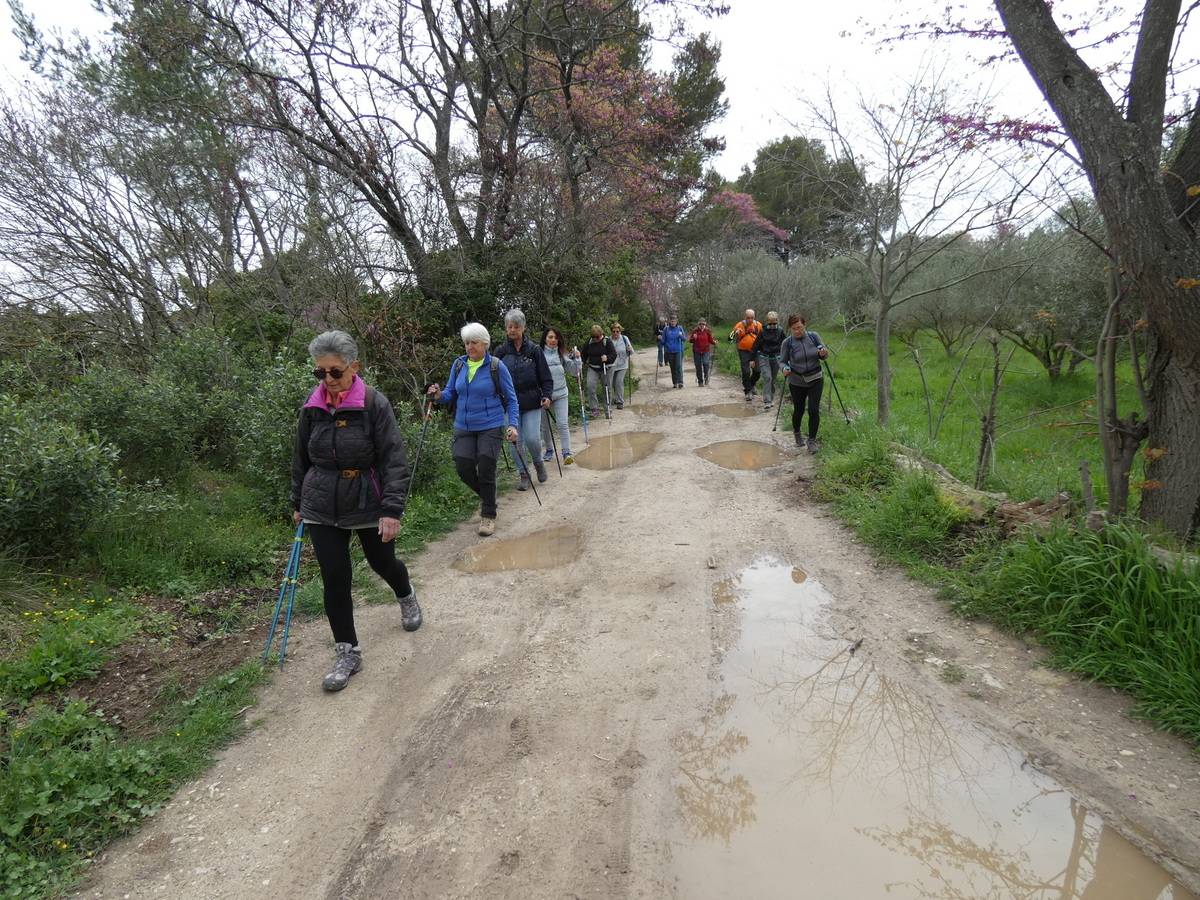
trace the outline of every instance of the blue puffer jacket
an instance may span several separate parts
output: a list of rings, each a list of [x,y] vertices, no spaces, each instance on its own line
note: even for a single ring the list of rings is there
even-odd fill
[[[686,333],[682,326],[676,325],[674,326],[668,326],[664,331],[661,337],[661,342],[665,350],[672,353],[681,353],[686,343]]]
[[[515,428],[519,426],[519,406],[511,376],[506,366],[498,362],[497,369],[502,397],[497,396],[490,369],[493,357],[489,352],[474,377],[468,382],[467,356],[461,356],[453,362],[447,384],[436,400],[441,404],[456,402],[454,427],[456,431],[476,432],[502,427],[506,424]]]

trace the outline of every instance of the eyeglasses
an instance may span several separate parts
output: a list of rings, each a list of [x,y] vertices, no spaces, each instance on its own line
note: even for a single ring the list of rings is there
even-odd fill
[[[323,381],[327,376],[331,376],[335,380],[340,380],[347,371],[336,367],[327,369],[319,367],[312,371],[313,377],[319,381]]]

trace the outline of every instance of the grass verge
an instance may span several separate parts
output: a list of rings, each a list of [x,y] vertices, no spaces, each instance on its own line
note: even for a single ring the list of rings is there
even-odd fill
[[[890,435],[871,426],[830,428],[814,486],[816,497],[829,501],[865,542],[921,579],[936,585],[962,615],[984,617],[1015,633],[1032,635],[1051,651],[1054,665],[1127,692],[1135,699],[1135,713],[1200,745],[1200,570],[1181,561],[1165,566],[1155,555],[1152,541],[1133,523],[1117,522],[1096,533],[1069,522],[1045,532],[1025,531],[1005,541],[996,530],[972,521],[942,497],[926,475],[898,470],[889,450]]]
[[[164,713],[161,732],[150,740],[128,741],[98,712],[77,701],[62,707],[39,703],[15,718],[0,712],[0,758],[4,774],[0,781],[0,894],[6,897],[58,896],[76,882],[88,863],[110,840],[127,832],[162,806],[177,785],[201,772],[211,763],[214,752],[244,728],[239,712],[251,702],[264,673],[258,662],[249,662],[208,682],[192,697],[176,702]]]

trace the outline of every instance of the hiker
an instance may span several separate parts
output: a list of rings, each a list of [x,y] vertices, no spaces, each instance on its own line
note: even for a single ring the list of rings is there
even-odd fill
[[[773,403],[773,393],[776,378],[780,369],[780,359],[781,347],[787,333],[779,326],[779,317],[777,312],[769,311],[766,317],[765,324],[754,345],[753,350],[756,358],[750,364],[756,367],[756,374],[764,381],[763,394],[764,409],[770,409]]]
[[[686,331],[679,325],[676,314],[670,314],[669,323],[661,337],[661,344],[671,369],[673,388],[683,389],[683,351],[686,340]]]
[[[578,377],[582,368],[580,351],[576,348],[567,351],[565,338],[559,328],[551,326],[543,335],[541,345],[553,382],[551,405],[559,436],[559,451],[564,465],[571,465],[575,462],[570,447],[569,410],[569,389],[566,378],[567,373]],[[553,458],[550,415],[546,414],[543,418],[543,443],[548,447],[542,459],[547,462]]]
[[[454,404],[454,432],[452,454],[459,477],[481,499],[481,516],[477,534],[487,537],[495,533],[497,512],[496,497],[496,467],[504,438],[515,443],[519,436],[519,404],[508,367],[488,352],[491,338],[488,330],[481,323],[468,323],[460,331],[466,353],[454,360],[445,389],[436,384],[429,385],[426,392],[440,404]]]
[[[796,446],[802,448],[806,446],[811,454],[819,451],[819,444],[816,439],[820,420],[820,402],[823,390],[823,375],[820,361],[828,357],[828,352],[817,333],[807,329],[805,318],[799,315],[791,315],[788,321],[790,335],[783,340],[781,347],[782,372],[787,380],[793,404],[792,425]],[[806,401],[809,415],[807,444],[801,433],[801,424]]]
[[[352,573],[349,543],[355,533],[370,566],[391,588],[400,605],[402,626],[407,632],[419,629],[423,616],[405,564],[396,557],[394,539],[399,531],[410,476],[403,439],[388,398],[362,381],[357,344],[348,333],[334,330],[317,335],[307,346],[318,383],[300,411],[292,461],[292,499],[294,525],[304,521],[321,572],[325,610],[335,642],[335,663],[321,683],[325,691],[340,691],[363,665],[362,652],[355,629],[351,591]]]
[[[527,491],[530,486],[530,477],[526,460],[533,464],[539,483],[544,483],[548,476],[542,454],[542,423],[545,409],[550,408],[553,389],[553,382],[543,351],[525,336],[526,319],[521,309],[511,309],[506,313],[504,321],[507,339],[494,355],[509,369],[520,408],[520,431],[525,453],[515,453],[519,480],[518,491]]]
[[[658,346],[658,358],[657,365],[660,367],[664,365],[664,350],[662,342],[662,334],[667,325],[666,320],[660,316],[657,320],[654,330],[654,334],[655,340]]]
[[[607,366],[614,361],[616,350],[611,340],[605,336],[600,325],[592,324],[590,338],[581,352],[583,363],[587,368],[586,377],[586,389],[589,415],[594,419],[599,413],[599,404],[597,396],[597,388],[602,385]]]
[[[614,362],[609,367],[609,389],[616,409],[622,409],[624,404],[623,388],[625,375],[629,367],[633,349],[629,338],[623,334],[623,328],[619,322],[614,322],[611,328],[611,339],[615,352]]]
[[[698,386],[707,386],[710,380],[713,355],[716,344],[715,337],[707,325],[706,319],[701,318],[687,339],[693,346],[693,357]]]
[[[759,374],[751,363],[756,358],[753,349],[763,326],[755,319],[755,310],[747,308],[744,312],[744,318],[735,325],[729,336],[729,341],[735,341],[738,352],[745,400],[751,403]]]

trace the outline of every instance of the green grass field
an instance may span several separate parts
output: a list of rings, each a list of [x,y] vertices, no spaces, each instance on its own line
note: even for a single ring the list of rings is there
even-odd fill
[[[1017,349],[1003,379],[998,408],[995,462],[984,486],[986,490],[1003,491],[1018,500],[1051,496],[1061,490],[1080,495],[1079,461],[1089,460],[1098,499],[1105,496],[1100,448],[1096,435],[1093,370],[1085,363],[1075,375],[1051,381],[1039,362],[1023,350]],[[973,482],[983,417],[991,390],[992,362],[990,347],[981,342],[968,357],[948,405],[936,440],[930,436],[929,413],[919,371],[904,345],[896,339],[892,348],[893,400],[889,430],[894,439],[925,454],[968,484]],[[872,334],[859,332],[846,336],[839,328],[816,328],[831,351],[830,362],[841,397],[856,422],[874,423],[876,413],[876,368]],[[927,339],[921,349],[934,421],[938,419],[961,358],[948,358],[933,339]],[[822,432],[846,427],[836,396],[827,383],[822,405]],[[739,374],[737,353],[730,343],[720,344],[717,364],[724,373]],[[1134,401],[1133,385],[1126,384],[1125,404]],[[728,326],[713,329],[721,337],[729,332]],[[790,406],[782,414],[783,422],[789,421]],[[1002,344],[1002,360],[1009,350]],[[688,352],[685,367],[692,368]],[[1134,483],[1141,478],[1135,467]]]

